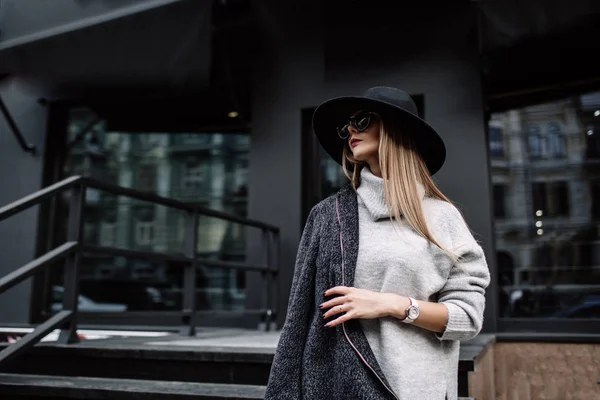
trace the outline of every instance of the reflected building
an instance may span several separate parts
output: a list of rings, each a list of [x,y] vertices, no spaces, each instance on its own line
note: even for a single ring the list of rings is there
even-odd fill
[[[103,121],[94,122],[92,113],[86,109],[75,109],[70,113],[69,128],[70,148],[63,171],[64,176],[79,174],[121,186],[154,193],[162,196],[245,217],[247,213],[247,183],[249,135],[241,133],[136,133],[107,131]],[[103,246],[173,254],[184,254],[189,218],[182,212],[153,204],[132,200],[93,190],[88,190],[86,201],[85,239],[87,243]],[[82,293],[86,282],[99,281],[128,281],[130,285],[138,281],[147,286],[166,288],[180,298],[182,269],[178,266],[116,257],[86,256],[82,266]],[[246,248],[244,226],[201,215],[199,220],[197,249],[198,257],[231,261],[244,261]],[[240,309],[244,307],[245,291],[245,276],[234,271],[199,267],[197,286],[200,292],[199,307],[217,309]]]
[[[501,289],[501,317],[548,317],[567,312],[600,294],[600,247],[598,243],[598,230],[600,226],[600,154],[598,150],[600,131],[600,92],[494,114],[489,122],[489,150],[492,173],[497,259]],[[586,314],[568,316],[585,318]],[[581,313],[594,311],[582,308]]]

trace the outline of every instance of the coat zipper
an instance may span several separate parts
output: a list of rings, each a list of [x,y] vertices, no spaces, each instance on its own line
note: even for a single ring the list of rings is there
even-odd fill
[[[373,373],[388,391],[398,400],[399,400],[398,396],[394,393],[392,389],[388,387],[384,381],[377,373],[374,369],[367,361],[350,339],[347,333],[345,323],[342,323],[342,329],[345,337],[348,342],[363,362]],[[344,253],[343,240],[341,220],[339,212],[339,205],[338,198],[336,198],[336,213],[340,230],[340,242],[341,254],[342,262],[341,260],[342,278],[342,286],[345,286],[345,272]]]

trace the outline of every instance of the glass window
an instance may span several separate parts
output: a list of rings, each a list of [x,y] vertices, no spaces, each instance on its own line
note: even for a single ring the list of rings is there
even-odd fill
[[[155,132],[144,133],[109,130],[108,125],[91,110],[86,108],[71,109],[68,115],[68,140],[71,146],[64,160],[63,177],[80,174],[104,181],[200,205],[212,209],[245,217],[247,213],[248,154],[250,147],[250,137],[247,133]],[[168,208],[96,191],[92,194],[88,191],[86,206],[85,235],[90,244],[181,255],[185,250],[188,219],[185,214]],[[120,257],[94,256],[90,254],[83,257],[81,291],[83,295],[112,304],[124,304],[128,310],[181,310],[182,267],[176,263],[152,262]],[[245,272],[198,267],[197,276],[197,304],[200,309],[244,310],[245,305]],[[244,262],[246,255],[246,229],[236,224],[212,218],[200,217],[197,250],[201,256],[217,260]],[[62,273],[57,267],[52,273],[51,284],[62,285]],[[57,228],[57,237],[65,237],[66,225]],[[87,134],[81,134],[84,129],[91,129]]]
[[[515,133],[505,138],[507,155],[513,162],[506,168],[492,168],[492,182],[503,182],[494,186],[495,234],[500,291],[499,314],[505,318],[597,318],[597,306],[600,295],[600,169],[596,168],[597,143],[593,139],[600,130],[600,92],[573,98],[492,114],[490,126],[515,126]],[[565,131],[569,133],[577,146],[567,146]],[[506,203],[511,205],[510,212],[505,209]],[[520,151],[524,144],[528,152]],[[535,160],[543,157],[543,163]]]

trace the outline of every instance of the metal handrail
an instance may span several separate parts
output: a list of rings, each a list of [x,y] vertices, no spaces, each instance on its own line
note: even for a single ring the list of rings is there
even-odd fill
[[[70,190],[67,242],[17,269],[0,280],[0,294],[60,260],[65,259],[63,310],[50,318],[20,340],[0,352],[0,367],[34,346],[54,329],[60,329],[58,343],[65,344],[77,342],[77,326],[79,283],[79,267],[83,253],[92,253],[148,259],[156,261],[179,261],[184,269],[183,296],[183,310],[179,313],[182,324],[180,333],[186,335],[194,335],[193,317],[198,314],[206,315],[224,313],[220,311],[197,312],[195,303],[196,287],[196,268],[200,266],[261,272],[266,288],[263,299],[264,307],[257,309],[245,309],[244,314],[261,316],[268,330],[271,322],[277,315],[277,296],[278,286],[275,279],[278,272],[279,256],[279,228],[262,222],[217,211],[153,194],[119,186],[80,176],[72,176],[0,208],[0,222],[29,208],[38,205],[47,198]],[[83,240],[83,222],[85,218],[85,195],[88,188],[95,189],[187,212],[189,216],[187,221],[186,250],[185,255],[172,255],[163,253],[132,250],[86,244]],[[255,264],[210,260],[198,257],[197,252],[199,214],[261,229],[262,254],[263,262]],[[169,315],[177,314],[172,311]]]
[[[79,245],[75,242],[68,242],[55,249],[26,264],[17,270],[0,279],[0,294],[15,286],[36,273],[41,269],[54,262],[64,258],[76,249]]]
[[[117,185],[92,179],[85,177],[80,177],[87,187],[104,191],[116,195],[128,197],[134,199],[168,207],[184,211],[196,212],[201,215],[212,217],[262,229],[277,233],[279,232],[279,228],[275,226],[260,221],[234,215],[210,209],[205,207],[183,202],[165,197],[149,192],[144,192],[129,188],[122,187]]]
[[[171,254],[158,252],[144,251],[105,246],[91,245],[86,244],[82,247],[84,253],[115,256],[125,257],[155,261],[178,262],[189,262],[194,259],[183,255]],[[194,260],[200,265],[225,269],[243,270],[252,271],[275,271],[266,264],[256,264],[222,261],[198,257]]]
[[[144,192],[89,178],[80,176],[73,176],[35,192],[3,207],[0,208],[0,221],[8,218],[32,206],[38,204],[43,200],[51,196],[64,191],[78,184],[82,184],[86,187],[104,191],[115,195],[128,197],[134,199],[168,207],[184,211],[194,211],[206,216],[213,217],[245,225],[268,230],[275,233],[279,233],[279,227],[259,221],[222,212],[157,195],[150,192]]]
[[[0,221],[4,220],[20,212],[40,203],[47,198],[71,188],[82,181],[82,176],[74,176],[65,179],[59,182],[42,189],[0,208]]]

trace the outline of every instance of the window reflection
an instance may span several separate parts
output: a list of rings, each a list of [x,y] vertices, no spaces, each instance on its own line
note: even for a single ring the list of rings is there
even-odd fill
[[[489,140],[490,156],[496,158],[504,157],[504,146],[503,131],[501,127],[493,125],[489,127]]]
[[[491,115],[490,125],[511,133],[505,136],[505,151],[503,160],[491,157],[498,273],[498,281],[501,287],[500,298],[500,313],[502,317],[600,318],[600,172],[598,160],[600,155],[598,137],[600,130],[600,92]],[[490,134],[490,149],[496,137]]]
[[[566,156],[566,144],[564,136],[558,123],[554,122],[548,124],[547,130],[548,134],[549,151],[551,156],[559,158]]]
[[[530,125],[527,130],[528,148],[530,157],[535,158],[541,157],[543,152],[543,148],[542,139],[539,127],[534,125]]]
[[[64,163],[63,177],[78,174],[221,211],[241,216],[247,216],[247,180],[249,137],[246,133],[135,133],[108,131],[105,122],[88,109],[79,108],[70,111],[68,125],[69,150]],[[89,244],[183,255],[188,234],[187,225],[188,218],[182,212],[151,204],[88,189],[86,204],[85,239]],[[155,309],[181,310],[182,269],[180,265],[112,257],[86,255],[83,260],[81,271],[81,294],[99,304],[123,304],[129,311]],[[245,294],[245,274],[237,271],[199,267],[197,274],[197,304],[199,309],[217,309],[240,310],[244,308]],[[200,217],[197,247],[198,256],[214,259],[245,262],[245,227],[214,218]],[[51,279],[55,286],[63,282],[59,270]],[[66,227],[62,226],[59,235],[63,235]]]

